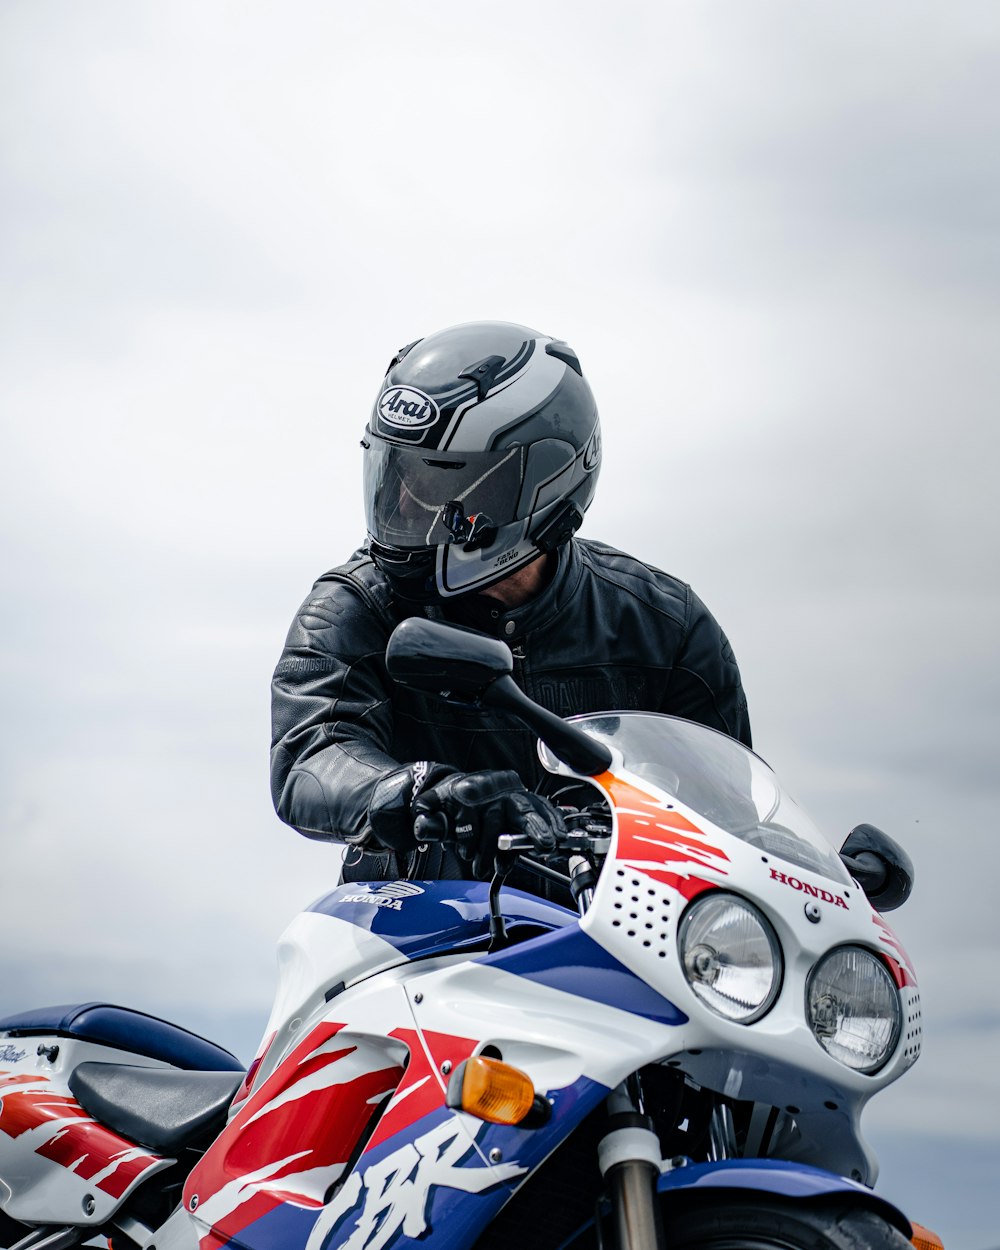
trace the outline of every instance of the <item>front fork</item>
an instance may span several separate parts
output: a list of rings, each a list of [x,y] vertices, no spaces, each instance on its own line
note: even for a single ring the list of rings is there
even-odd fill
[[[661,1149],[650,1119],[644,1112],[638,1078],[631,1078],[612,1092],[607,1101],[609,1115],[607,1131],[599,1144],[598,1155],[600,1169],[609,1189],[616,1236],[616,1250],[664,1250],[665,1243],[657,1191],[657,1182],[661,1166]]]
[[[610,1094],[607,1101],[608,1127],[598,1147],[599,1167],[609,1189],[616,1234],[616,1250],[666,1250],[656,1183],[661,1170],[661,1152],[658,1138],[643,1105],[642,1089],[638,1075],[633,1075]],[[532,861],[526,861],[526,866],[569,886],[581,916],[585,915],[592,901],[598,873],[589,856],[574,855],[569,858],[569,878]],[[519,846],[503,844],[512,840],[501,838],[489,899],[491,920],[491,950],[506,946],[507,937],[499,903],[501,884],[518,858]]]
[[[665,1250],[665,1241],[656,1184],[661,1170],[660,1142],[644,1109],[640,1079],[635,1075],[615,1089],[607,1099],[608,1127],[598,1147],[599,1166],[609,1190],[616,1235],[616,1250]],[[596,874],[589,860],[581,856],[570,859],[571,889],[582,917],[592,902]]]

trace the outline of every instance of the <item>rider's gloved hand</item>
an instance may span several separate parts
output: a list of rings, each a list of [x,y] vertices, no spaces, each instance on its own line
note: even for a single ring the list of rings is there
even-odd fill
[[[471,860],[475,877],[485,877],[491,874],[499,836],[504,833],[526,835],[538,850],[551,850],[556,844],[556,834],[566,830],[562,814],[544,798],[527,790],[514,771],[485,771],[472,773],[454,773],[422,789],[411,803],[417,842],[452,841],[461,859]]]
[[[455,773],[454,769],[437,763],[424,761],[401,767],[384,774],[376,783],[370,799],[368,811],[368,826],[372,840],[382,847],[397,852],[406,852],[414,849],[417,843],[414,833],[414,801],[423,791]]]

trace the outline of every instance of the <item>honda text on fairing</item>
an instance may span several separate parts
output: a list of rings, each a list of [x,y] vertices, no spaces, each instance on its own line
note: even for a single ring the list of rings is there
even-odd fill
[[[493,883],[408,881],[341,885],[294,919],[280,942],[278,992],[259,1052],[246,1073],[229,1053],[174,1026],[122,1008],[93,1003],[31,1011],[0,1021],[0,1244],[26,1250],[66,1250],[104,1235],[116,1250],[384,1250],[418,1241],[430,1250],[518,1247],[638,1250],[893,1250],[941,1243],[872,1190],[878,1167],[859,1125],[867,1099],[906,1072],[920,1053],[921,1008],[914,970],[881,912],[905,900],[913,876],[904,852],[872,826],[860,826],[837,855],[757,756],[729,737],[673,717],[630,711],[562,721],[532,703],[514,685],[504,644],[415,617],[396,629],[386,659],[393,677],[474,705],[509,708],[541,733],[540,755],[568,826],[552,854],[527,860],[517,837],[501,837]],[[576,911],[501,885],[515,862],[570,885]]]

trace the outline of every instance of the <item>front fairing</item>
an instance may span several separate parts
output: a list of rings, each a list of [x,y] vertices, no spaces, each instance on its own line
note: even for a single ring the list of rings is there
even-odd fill
[[[592,781],[607,798],[613,813],[613,840],[590,907],[580,929],[688,1017],[675,1053],[665,1059],[702,1085],[731,1098],[788,1108],[796,1124],[788,1155],[873,1182],[877,1164],[860,1136],[860,1111],[872,1094],[901,1075],[918,1057],[920,1046],[920,1000],[912,967],[897,938],[849,876],[835,852],[761,759],[732,739],[678,718],[638,713],[577,717],[575,723],[612,747],[612,768]],[[678,930],[690,902],[709,890],[727,890],[751,901],[770,920],[782,948],[784,972],[777,998],[764,1016],[747,1025],[725,1019],[708,1010],[691,989],[678,954]],[[898,987],[903,1016],[899,1042],[883,1067],[874,1074],[857,1073],[832,1058],[814,1037],[806,1019],[806,987],[810,971],[829,950],[840,945],[859,945],[876,952],[890,969]],[[542,746],[542,763],[565,779],[574,775]]]

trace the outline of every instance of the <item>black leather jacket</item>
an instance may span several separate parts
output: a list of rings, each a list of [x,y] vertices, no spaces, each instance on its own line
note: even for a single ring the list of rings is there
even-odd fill
[[[668,712],[718,729],[751,745],[747,707],[733,650],[715,620],[686,583],[595,541],[575,539],[559,550],[556,572],[544,591],[528,604],[508,611],[497,601],[480,597],[456,600],[446,608],[414,609],[394,601],[388,582],[363,552],[320,578],[294,620],[273,679],[271,777],[274,806],[281,819],[311,838],[364,842],[369,798],[376,779],[385,771],[416,760],[438,761],[464,771],[514,768],[530,788],[542,777],[533,734],[507,716],[463,709],[398,686],[386,674],[384,655],[389,635],[402,618],[419,612],[472,625],[507,641],[514,655],[514,678],[530,697],[561,716],[614,709]],[[379,879],[403,874],[393,856],[350,851],[344,879]],[[421,878],[452,878],[468,874],[451,854],[419,866]]]

